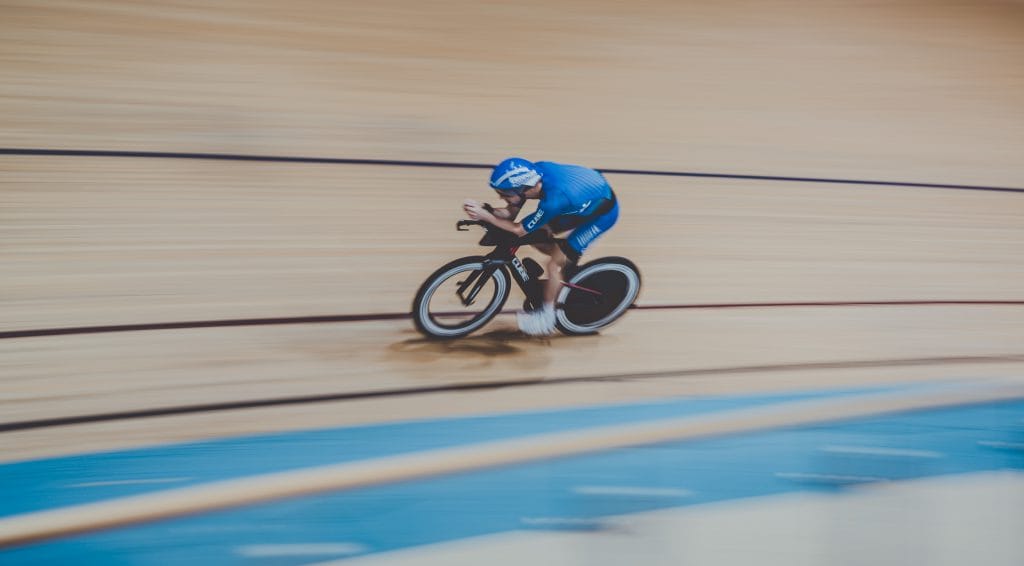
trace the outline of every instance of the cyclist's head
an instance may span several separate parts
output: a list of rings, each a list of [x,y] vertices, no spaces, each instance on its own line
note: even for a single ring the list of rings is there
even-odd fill
[[[537,185],[542,178],[540,173],[532,162],[518,157],[512,157],[504,160],[493,169],[490,179],[490,186],[501,194],[521,196],[524,191]]]

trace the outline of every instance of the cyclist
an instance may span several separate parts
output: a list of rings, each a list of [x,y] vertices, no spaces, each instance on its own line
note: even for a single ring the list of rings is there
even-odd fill
[[[535,163],[517,157],[504,160],[493,169],[489,184],[508,206],[496,209],[474,200],[466,200],[463,207],[469,218],[482,220],[520,236],[544,231],[549,237],[571,231],[565,239],[546,243],[530,243],[548,258],[546,269],[548,278],[544,288],[544,303],[540,310],[518,314],[517,319],[520,330],[532,336],[551,335],[555,329],[555,303],[567,266],[574,266],[583,252],[600,236],[609,230],[617,221],[619,210],[615,195],[607,181],[600,172],[582,166],[540,161]],[[528,199],[540,199],[537,210],[519,222],[514,221]]]

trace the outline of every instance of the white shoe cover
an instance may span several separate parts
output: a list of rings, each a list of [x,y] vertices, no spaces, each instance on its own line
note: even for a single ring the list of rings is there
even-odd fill
[[[553,334],[555,330],[555,313],[553,305],[545,305],[542,309],[531,312],[525,312],[517,314],[517,322],[520,330],[524,333],[531,336],[549,336]]]

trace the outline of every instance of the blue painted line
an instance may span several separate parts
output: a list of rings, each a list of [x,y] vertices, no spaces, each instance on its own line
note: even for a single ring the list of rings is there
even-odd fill
[[[630,449],[324,496],[306,498],[88,536],[11,551],[0,556],[15,563],[242,565],[251,563],[282,565],[313,563],[310,557],[247,558],[236,552],[243,545],[327,542],[356,544],[372,553],[526,529],[552,528],[523,519],[551,517],[569,518],[568,525],[588,525],[601,517],[799,491],[842,492],[846,485],[795,480],[792,476],[873,477],[902,480],[994,470],[1024,470],[1024,451],[991,447],[1019,445],[1024,438],[1024,400],[907,413],[833,423]],[[677,498],[580,495],[576,487],[612,485],[685,490],[690,496]]]
[[[155,480],[163,478],[189,478],[172,485],[178,487],[258,474],[414,452],[565,430],[700,414],[793,401],[886,391],[890,387],[734,397],[702,397],[623,405],[609,405],[577,409],[407,422],[282,433],[38,460],[0,465],[0,483],[8,494],[0,504],[0,516],[4,516],[161,490],[170,486],[150,483],[111,484],[106,482],[125,480]],[[88,483],[101,484],[85,488],[69,487]]]

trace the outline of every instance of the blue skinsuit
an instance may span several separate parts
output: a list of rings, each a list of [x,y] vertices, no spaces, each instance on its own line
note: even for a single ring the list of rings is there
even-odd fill
[[[568,243],[576,252],[581,253],[601,235],[613,226],[617,220],[619,209],[611,188],[601,173],[585,167],[548,162],[536,162],[535,166],[542,176],[543,193],[536,211],[523,219],[522,225],[528,234],[548,225],[555,234],[574,229],[567,239]],[[608,209],[608,202],[615,203]],[[606,212],[600,213],[603,205]]]

